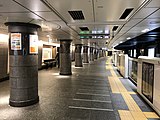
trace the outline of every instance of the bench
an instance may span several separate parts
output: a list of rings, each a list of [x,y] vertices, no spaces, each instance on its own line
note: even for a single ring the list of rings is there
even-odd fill
[[[53,68],[51,67],[56,67],[56,63],[55,59],[46,59],[45,61],[44,59],[44,63],[47,70],[49,67]]]

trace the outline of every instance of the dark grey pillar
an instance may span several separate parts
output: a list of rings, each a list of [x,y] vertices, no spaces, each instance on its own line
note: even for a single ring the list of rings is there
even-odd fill
[[[94,48],[94,59],[97,59],[97,50],[98,49]]]
[[[99,49],[98,52],[99,50],[99,58],[103,57],[102,56],[101,51],[103,50]]]
[[[103,50],[103,57],[105,57],[105,50]]]
[[[75,61],[75,46],[72,46],[72,61]]]
[[[88,46],[83,46],[83,63],[89,63],[88,56]]]
[[[10,95],[9,104],[12,106],[19,107],[31,105],[36,103],[39,101],[38,90],[38,44],[37,42],[37,47],[33,47],[31,44],[32,39],[30,38],[34,36],[32,35],[37,35],[37,30],[40,26],[33,24],[26,23],[22,23],[8,22],[9,23],[4,23],[8,26],[9,36],[9,60],[10,74]],[[35,49],[31,49],[31,47],[33,48],[37,48]],[[37,41],[37,39],[35,40],[34,38],[34,41]]]
[[[99,58],[100,54],[98,53],[100,53],[98,48],[97,50],[97,60]]]
[[[40,43],[38,47],[38,69],[42,69],[42,55],[43,45],[40,41]]]
[[[98,57],[99,59],[101,55],[100,54],[100,49],[98,49]]]
[[[82,62],[82,58],[81,54],[82,44],[76,44],[75,53],[75,67],[83,67]]]
[[[94,56],[93,51],[93,47],[90,47],[90,61],[94,61]]]
[[[68,39],[64,40],[60,40],[60,75],[71,75],[72,74],[71,69],[71,60],[70,49],[70,45],[72,40],[66,40]]]

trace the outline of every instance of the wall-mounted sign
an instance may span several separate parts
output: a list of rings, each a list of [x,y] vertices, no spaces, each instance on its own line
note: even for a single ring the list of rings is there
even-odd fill
[[[21,50],[22,49],[21,46],[21,33],[11,33],[11,50]]]
[[[30,54],[37,54],[38,52],[38,36],[36,35],[31,35],[29,36],[30,38]]]

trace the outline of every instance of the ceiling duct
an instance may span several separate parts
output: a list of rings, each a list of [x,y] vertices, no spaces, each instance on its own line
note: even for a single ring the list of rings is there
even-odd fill
[[[71,16],[74,20],[84,20],[85,19],[82,11],[68,11]]]
[[[114,26],[112,29],[112,31],[116,31],[118,28],[118,26]]]
[[[88,27],[78,27],[82,30],[80,31],[89,31]]]
[[[119,19],[126,19],[127,16],[131,13],[134,8],[129,8],[125,9],[125,10]]]

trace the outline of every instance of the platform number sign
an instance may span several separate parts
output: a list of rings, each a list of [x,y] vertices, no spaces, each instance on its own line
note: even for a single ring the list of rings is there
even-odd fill
[[[21,33],[11,33],[11,50],[21,50],[22,49],[21,44]]]
[[[38,54],[38,36],[36,35],[32,35],[28,36],[30,37],[30,54]]]

